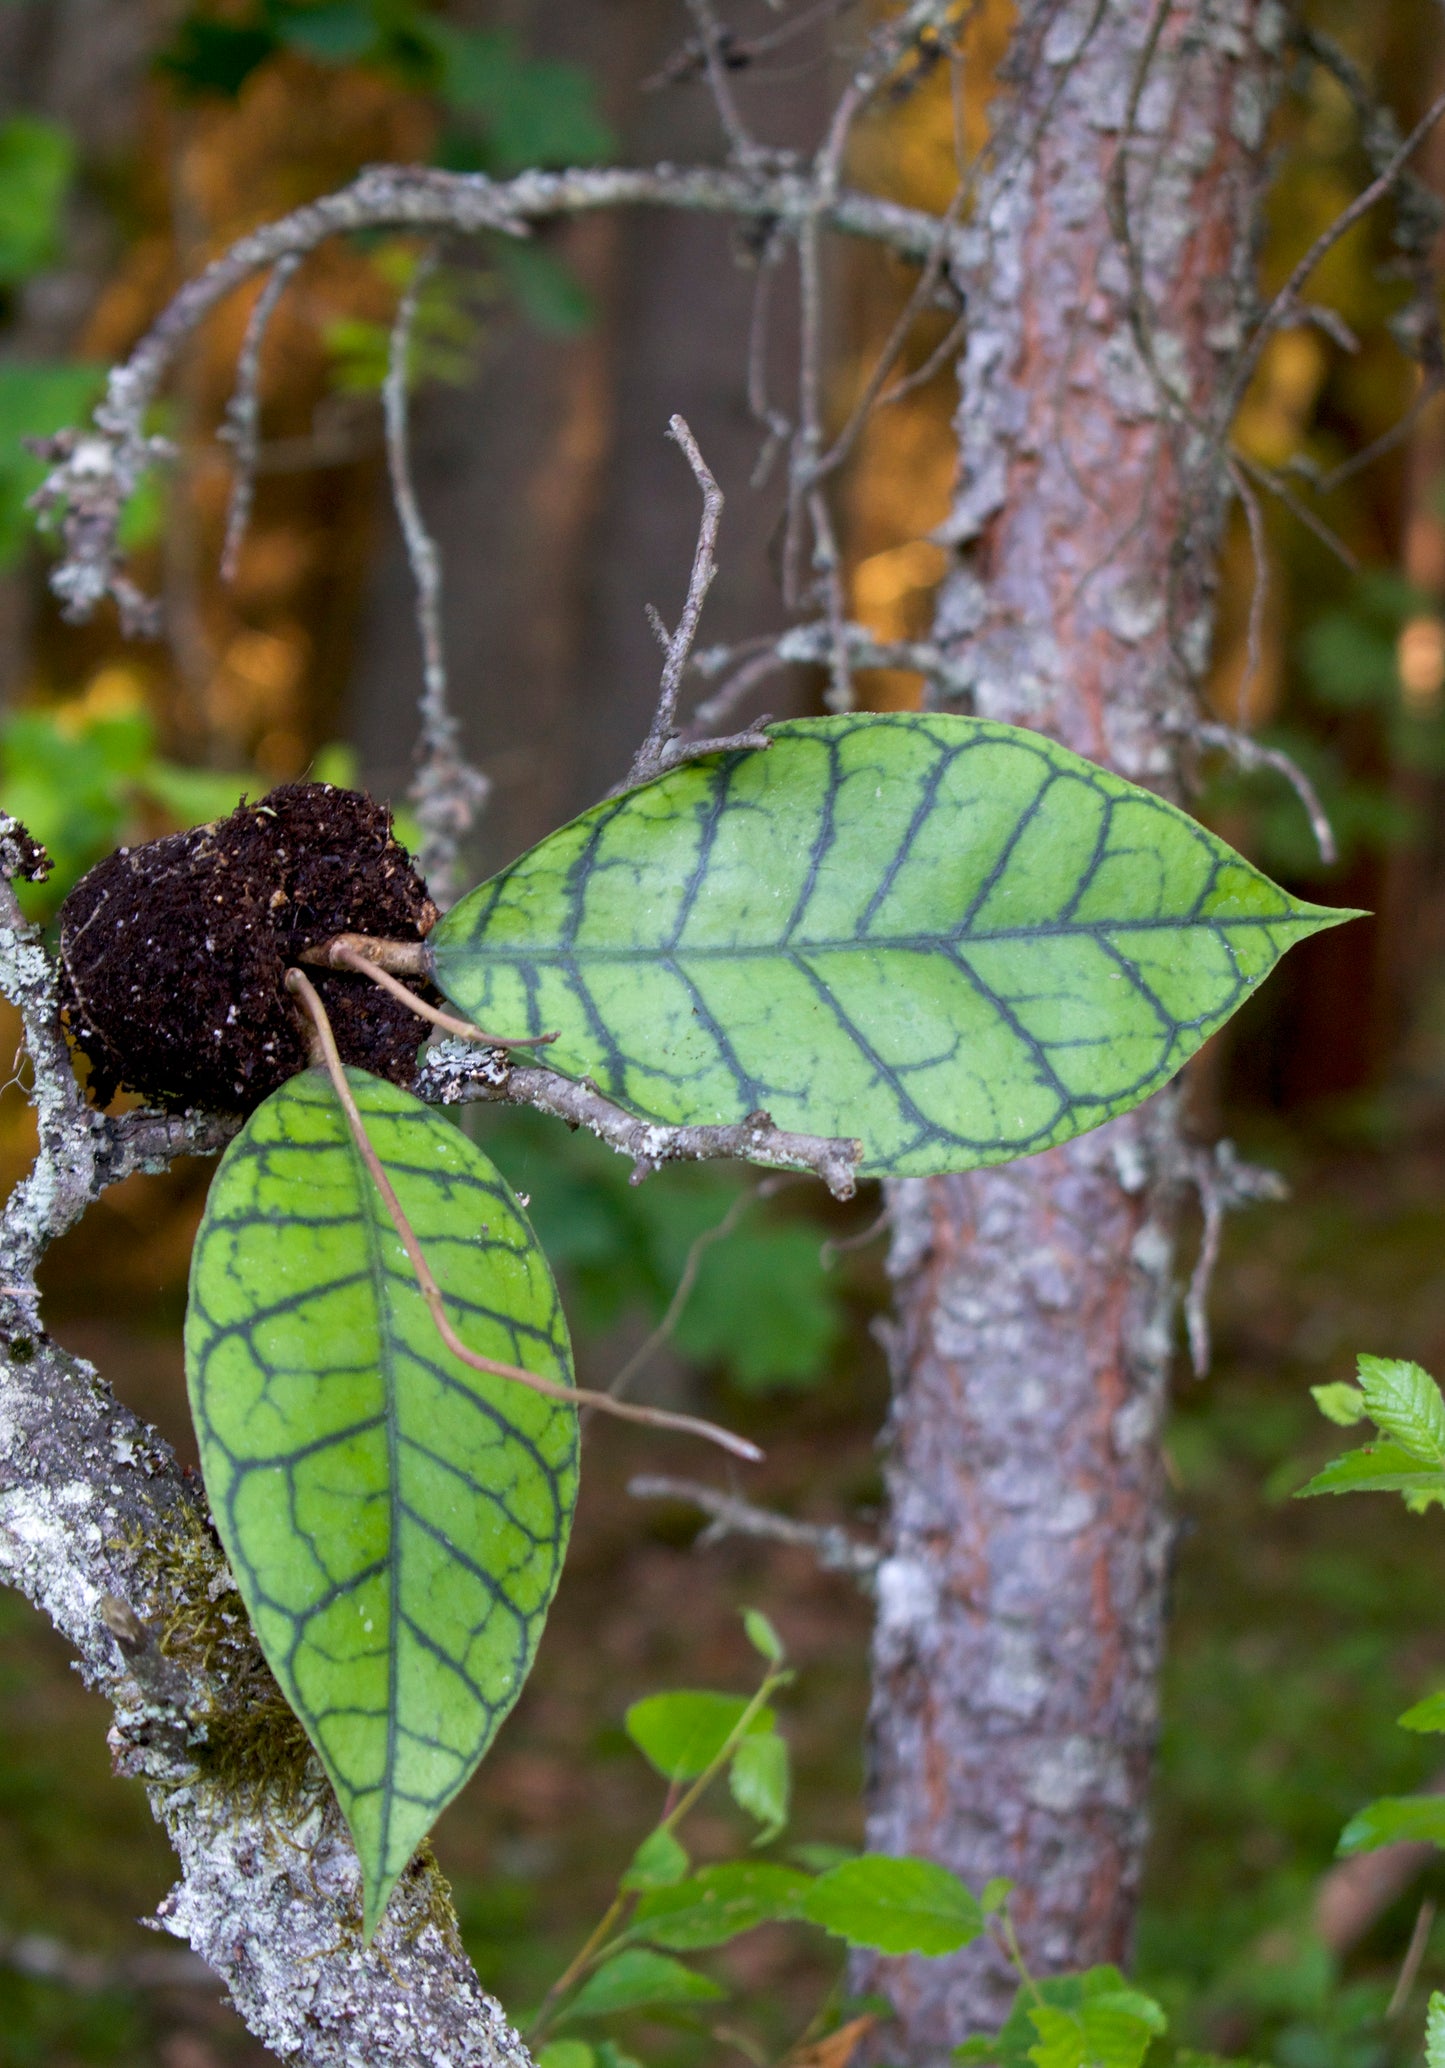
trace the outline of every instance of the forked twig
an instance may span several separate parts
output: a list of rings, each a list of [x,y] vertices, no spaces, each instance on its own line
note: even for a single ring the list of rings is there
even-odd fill
[[[649,730],[630,767],[625,787],[635,787],[667,769],[676,757],[671,751],[678,734],[677,706],[685,669],[694,643],[705,599],[716,574],[716,546],[723,506],[722,491],[703,458],[689,426],[679,413],[669,419],[667,434],[685,456],[702,493],[703,511],[684,608],[675,630],[666,636],[654,614],[655,628],[664,640],[665,658],[656,711]]]
[[[292,968],[286,973],[286,989],[304,1007],[314,1026],[316,1047],[340,1103],[356,1147],[376,1187],[409,1260],[423,1298],[442,1341],[455,1357],[474,1370],[518,1383],[547,1398],[572,1407],[593,1407],[624,1419],[703,1438],[748,1461],[758,1462],[764,1453],[750,1441],[699,1418],[612,1399],[610,1395],[545,1378],[522,1367],[486,1357],[470,1349],[456,1333],[447,1314],[444,1297],[367,1131],[347,1078],[324,1005],[303,970]]]
[[[369,955],[352,946],[345,937],[338,937],[319,948],[309,951],[300,959],[321,966],[347,969],[367,977],[424,1019],[458,1037],[494,1049],[529,1048],[547,1045],[559,1038],[555,1031],[527,1037],[501,1037],[486,1031],[471,1022],[432,1006]]]

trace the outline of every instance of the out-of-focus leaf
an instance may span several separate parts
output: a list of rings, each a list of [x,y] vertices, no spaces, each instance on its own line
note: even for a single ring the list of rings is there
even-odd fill
[[[1310,1387],[1311,1394],[1320,1410],[1330,1421],[1341,1427],[1355,1426],[1366,1418],[1364,1395],[1358,1387],[1346,1382],[1334,1382]]]
[[[817,1229],[785,1220],[764,1228],[740,1229],[702,1255],[694,1287],[673,1330],[677,1347],[702,1362],[726,1360],[730,1377],[744,1390],[759,1392],[807,1387],[822,1377],[843,1329],[839,1304],[821,1260],[821,1246]]]
[[[563,337],[577,335],[589,327],[595,315],[591,299],[572,269],[539,242],[504,238],[496,240],[492,250],[499,274],[528,319],[544,334]]]
[[[1428,2004],[1425,2045],[1427,2068],[1445,2068],[1445,1994],[1435,1990],[1431,1996]]]
[[[276,35],[284,45],[325,63],[340,64],[359,60],[375,49],[378,41],[377,24],[371,9],[358,0],[318,0],[318,4],[293,4],[275,9]]]
[[[844,1862],[817,1877],[803,1901],[803,1915],[851,1944],[886,1953],[940,1955],[958,1950],[979,1936],[986,1922],[977,1900],[957,1877],[937,1863],[915,1858],[869,1853]]]
[[[1437,1692],[1413,1705],[1397,1719],[1401,1727],[1418,1732],[1445,1732],[1445,1692]]]
[[[675,1951],[695,1951],[717,1946],[769,1922],[797,1918],[811,1882],[807,1873],[768,1862],[727,1862],[705,1868],[689,1880],[644,1896],[635,1911],[632,1929],[644,1940]]]
[[[755,1650],[772,1664],[780,1664],[784,1657],[784,1648],[780,1637],[770,1619],[762,1612],[754,1608],[746,1608],[742,1614],[745,1634]]]
[[[727,1994],[716,1982],[691,1970],[673,1958],[645,1947],[630,1947],[615,1955],[589,1978],[561,2016],[568,2021],[583,2017],[604,2016],[631,2010],[719,2000]]]
[[[198,12],[183,17],[169,42],[154,59],[157,69],[187,97],[213,96],[235,100],[248,79],[280,47],[274,28],[264,23],[232,23]]]
[[[685,1690],[661,1693],[640,1700],[628,1709],[624,1723],[628,1736],[659,1773],[670,1782],[697,1778],[721,1755],[729,1738],[737,1730],[749,1705],[745,1699],[711,1691]],[[751,1734],[771,1731],[775,1720],[773,1710],[763,1705],[747,1725]]]
[[[20,113],[0,123],[0,286],[14,288],[58,257],[64,204],[74,175],[76,155],[70,132],[59,123]]]
[[[533,166],[584,164],[608,157],[614,148],[611,131],[597,110],[592,80],[582,68],[561,62],[528,58],[508,30],[465,29],[441,20],[427,20],[423,31],[440,61],[439,97],[455,111],[482,121],[492,169],[505,175]]]
[[[1423,1841],[1445,1847],[1445,1795],[1381,1798],[1363,1808],[1349,1821],[1340,1837],[1337,1850],[1341,1856],[1365,1852],[1399,1841]]]
[[[554,2040],[539,2050],[535,2056],[536,2068],[593,2068],[595,2057],[593,2048],[578,2039],[561,2038]]]
[[[776,1731],[747,1736],[736,1749],[730,1762],[729,1787],[735,1803],[762,1826],[754,1843],[758,1845],[770,1844],[785,1828],[788,1820],[790,1795],[790,1763],[787,1743]]]
[[[646,1891],[670,1887],[684,1880],[689,1873],[691,1864],[686,1850],[672,1831],[660,1826],[649,1834],[638,1847],[628,1868],[621,1878],[619,1886],[626,1891]]]

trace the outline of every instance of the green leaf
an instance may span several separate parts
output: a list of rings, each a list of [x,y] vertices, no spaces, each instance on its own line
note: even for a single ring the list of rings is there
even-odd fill
[[[734,1801],[762,1827],[754,1843],[761,1845],[769,1844],[785,1829],[788,1820],[790,1791],[789,1753],[785,1740],[775,1731],[746,1736],[734,1753],[730,1764],[729,1785]]]
[[[1430,1492],[1445,1489],[1445,1471],[1425,1467],[1413,1453],[1397,1443],[1383,1442],[1358,1449],[1332,1461],[1297,1493],[1298,1499],[1326,1493],[1335,1494],[1362,1491]]]
[[[609,2015],[624,2011],[721,1999],[727,1993],[715,1982],[685,1967],[681,1962],[647,1948],[635,1947],[623,1950],[594,1972],[562,2014],[564,2019]]]
[[[1427,2013],[1426,2036],[1425,2048],[1427,2068],[1445,2068],[1445,1995],[1436,1990],[1430,1997]]]
[[[1310,1387],[1310,1392],[1321,1412],[1337,1426],[1347,1427],[1356,1425],[1366,1418],[1365,1397],[1359,1388],[1346,1382],[1334,1382]]]
[[[1435,1466],[1445,1463],[1445,1401],[1435,1380],[1417,1363],[1362,1355],[1357,1359],[1360,1383],[1368,1413],[1385,1434],[1395,1440],[1422,1463]]]
[[[182,93],[191,97],[210,95],[235,100],[247,80],[279,47],[275,32],[268,26],[219,21],[197,12],[182,19],[169,45],[155,59],[157,69],[170,78]]]
[[[754,1648],[760,1655],[773,1664],[781,1664],[785,1655],[782,1641],[770,1619],[762,1612],[754,1608],[748,1608],[743,1611],[743,1623],[746,1636]]]
[[[689,1873],[691,1864],[687,1851],[672,1831],[660,1826],[649,1834],[638,1847],[628,1868],[621,1878],[618,1886],[627,1891],[646,1891],[669,1887],[684,1880]]]
[[[673,1330],[675,1347],[700,1362],[725,1361],[730,1379],[742,1390],[759,1393],[808,1387],[824,1376],[844,1328],[842,1308],[822,1262],[820,1232],[816,1226],[778,1222],[754,1229],[738,1229],[702,1254],[693,1288]]]
[[[771,1863],[746,1861],[725,1863],[705,1868],[688,1881],[644,1896],[637,1907],[632,1925],[638,1936],[676,1951],[694,1951],[720,1945],[767,1922],[797,1918],[812,1881],[800,1870]]]
[[[74,175],[76,156],[72,135],[62,125],[23,113],[0,123],[0,286],[14,288],[58,257],[64,206]]]
[[[194,1252],[186,1330],[187,1384],[216,1523],[264,1653],[329,1773],[362,1861],[368,1935],[422,1837],[475,1768],[523,1685],[558,1577],[576,1496],[576,1414],[512,1381],[475,1373],[443,1348],[380,1196],[357,1153],[330,1080],[315,1068],[291,1080],[259,1107],[225,1155],[211,1189]],[[473,1351],[569,1380],[570,1349],[551,1274],[517,1203],[486,1158],[447,1120],[395,1086],[356,1070],[347,1073],[369,1133],[442,1288],[454,1327]]]
[[[1002,1911],[1017,1884],[1005,1877],[994,1877],[986,1883],[979,1897],[980,1907],[986,1917]]]
[[[343,64],[363,58],[375,48],[378,39],[377,25],[370,10],[358,0],[320,0],[320,4],[286,6],[276,11],[276,31],[282,43],[326,64]]]
[[[532,166],[585,164],[611,155],[612,134],[597,108],[592,81],[585,69],[568,63],[526,58],[515,37],[506,29],[465,29],[434,18],[418,26],[440,61],[440,98],[454,111],[479,118],[485,127],[492,170],[506,174]]]
[[[1398,1722],[1401,1727],[1421,1733],[1445,1732],[1445,1692],[1438,1692],[1416,1703],[1399,1717]]]
[[[1430,1843],[1445,1847],[1445,1795],[1382,1798],[1366,1806],[1349,1821],[1336,1848],[1340,1856],[1364,1852],[1401,1840]]]
[[[580,2040],[562,2038],[551,2042],[539,2050],[535,2057],[537,2068],[593,2068],[595,2057],[593,2048]]]
[[[658,1694],[634,1703],[628,1710],[624,1722],[628,1735],[657,1771],[670,1782],[698,1778],[722,1753],[727,1742],[740,1723],[749,1704],[745,1699],[708,1691],[685,1690]],[[771,1731],[775,1718],[771,1709],[763,1706],[750,1721],[750,1732]]]
[[[955,1875],[935,1863],[911,1857],[895,1857],[874,1853],[851,1859],[820,1875],[809,1890],[802,1915],[852,1944],[888,1954],[918,1953],[938,1956],[971,1943],[984,1929],[984,1916],[976,1899]]]
[[[1149,1997],[1127,1987],[1114,1969],[1097,1969],[1083,1976],[1082,2000],[1077,2008],[1066,2009],[1040,2002],[1027,2012],[1038,2039],[1027,2051],[1036,2068],[1139,2068],[1152,2038],[1167,2031],[1167,2021],[1160,2006]]]
[[[507,237],[497,239],[492,249],[498,272],[530,322],[546,335],[564,337],[576,336],[590,327],[594,316],[593,301],[573,271],[558,257],[535,241]]]
[[[1164,1083],[1265,977],[1289,945],[1350,915],[1294,901],[1187,815],[1029,731],[961,717],[892,713],[792,721],[772,728],[770,749],[710,756],[592,809],[459,903],[431,934],[438,983],[470,1018],[527,1032],[557,1031],[548,1066],[597,1085],[634,1114],[666,1123],[739,1123],[761,1108],[783,1129],[862,1140],[864,1173],[926,1174],[1000,1162],[1057,1144],[1135,1105]]]

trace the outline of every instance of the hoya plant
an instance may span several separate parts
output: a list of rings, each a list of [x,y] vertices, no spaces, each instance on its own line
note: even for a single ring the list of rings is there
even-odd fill
[[[99,1099],[120,1084],[169,1105],[245,1115],[217,1170],[195,1246],[185,1336],[189,1392],[214,1519],[261,1648],[328,1774],[361,1858],[367,1938],[427,1830],[475,1769],[524,1683],[560,1572],[576,1496],[579,1404],[684,1428],[755,1456],[726,1430],[577,1390],[558,1290],[520,1203],[483,1151],[439,1109],[456,1085],[544,1106],[628,1145],[642,1169],[705,1149],[815,1172],[845,1196],[859,1179],[961,1171],[1040,1151],[1123,1113],[1163,1085],[1301,939],[1350,915],[1297,901],[1179,809],[1032,733],[972,718],[894,713],[790,721],[658,771],[586,812],[439,916],[379,806],[328,784],[291,785],[211,826],[110,856],[72,891],[60,915],[64,998]],[[733,1764],[766,1793],[764,1741]]]

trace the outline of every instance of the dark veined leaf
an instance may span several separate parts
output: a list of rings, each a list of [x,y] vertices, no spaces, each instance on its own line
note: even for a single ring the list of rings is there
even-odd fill
[[[864,1853],[819,1875],[807,1893],[801,1914],[853,1945],[865,1946],[886,1954],[945,1954],[967,1945],[984,1930],[984,1916],[977,1900],[958,1878],[938,1864],[917,1858]]]
[[[633,1704],[626,1713],[625,1727],[629,1737],[659,1773],[669,1781],[696,1779],[718,1758],[750,1705],[745,1699],[711,1691],[685,1690],[659,1693]],[[772,1730],[775,1712],[764,1706],[752,1717],[748,1730],[759,1733]]]
[[[1341,1856],[1364,1852],[1399,1841],[1428,1842],[1445,1848],[1445,1794],[1406,1797],[1382,1798],[1366,1806],[1350,1820],[1340,1838],[1337,1850]]]
[[[1394,1442],[1381,1442],[1347,1453],[1329,1463],[1300,1490],[1297,1497],[1365,1491],[1392,1491],[1406,1494],[1445,1490],[1445,1470],[1423,1465],[1415,1454]]]
[[[1417,1732],[1428,1733],[1445,1732],[1445,1691],[1432,1694],[1413,1705],[1397,1719],[1401,1727]]]
[[[609,2015],[629,2010],[719,2000],[727,1993],[715,1982],[666,1955],[644,1947],[630,1947],[615,1955],[589,1977],[562,2015],[564,2019]]]
[[[1419,1364],[1412,1361],[1361,1355],[1358,1360],[1359,1379],[1367,1413],[1387,1437],[1393,1438],[1421,1462],[1435,1467],[1445,1463],[1445,1401],[1436,1382]]]
[[[313,1069],[291,1080],[260,1106],[223,1157],[194,1249],[186,1330],[187,1382],[216,1524],[263,1650],[329,1773],[362,1859],[368,1934],[422,1836],[471,1774],[523,1685],[557,1580],[576,1496],[576,1414],[512,1381],[477,1374],[443,1348],[381,1198],[359,1156],[329,1078]],[[440,1284],[456,1331],[475,1352],[570,1382],[568,1338],[548,1266],[514,1198],[486,1158],[452,1124],[397,1087],[356,1070],[347,1073],[369,1133]]]
[[[769,1922],[800,1917],[802,1902],[812,1884],[809,1876],[798,1869],[766,1862],[741,1861],[706,1867],[690,1880],[645,1895],[637,1906],[633,1926],[636,1935],[657,1945],[677,1951],[695,1951],[719,1945]]]
[[[571,1077],[589,1077],[626,1109],[664,1123],[736,1123],[763,1109],[780,1128],[863,1141],[863,1172],[925,1174],[999,1162],[1061,1142],[1131,1107],[1162,1085],[1263,979],[1290,945],[1351,915],[1294,901],[1186,814],[1032,733],[980,720],[896,712],[794,721],[771,728],[770,749],[712,756],[591,809],[453,908],[431,935],[438,983],[470,1018],[519,1034],[558,1031],[547,1062]]]

